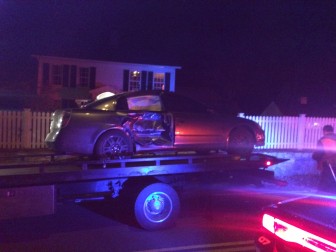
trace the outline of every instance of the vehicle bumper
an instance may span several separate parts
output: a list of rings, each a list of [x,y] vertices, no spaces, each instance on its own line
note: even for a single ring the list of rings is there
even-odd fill
[[[260,233],[255,239],[256,251],[259,252],[272,252],[276,251],[275,248],[275,241],[270,237],[262,233]]]
[[[64,136],[60,134],[56,134],[49,133],[46,138],[45,141],[46,146],[50,149],[57,152],[62,153],[75,154],[92,155],[93,153],[93,144],[87,142],[83,140],[84,138],[69,140],[64,141],[63,139],[67,139],[67,136]]]
[[[45,139],[45,143],[48,148],[54,150],[55,150],[56,146],[55,141],[56,143],[56,138],[57,134],[53,132],[49,132],[51,133],[48,133]]]
[[[286,242],[266,232],[260,232],[255,239],[255,243],[256,249],[257,252],[286,252],[295,252],[299,251],[302,252],[306,252],[311,251],[299,245],[288,242]]]
[[[55,150],[56,148],[56,147],[54,142],[51,142],[45,141],[45,143],[48,149]]]

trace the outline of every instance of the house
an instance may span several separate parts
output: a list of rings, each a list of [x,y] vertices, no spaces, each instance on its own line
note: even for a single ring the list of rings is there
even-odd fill
[[[280,109],[278,105],[273,101],[265,108],[265,109],[261,114],[261,116],[283,116],[283,114]]]
[[[73,58],[56,57],[50,56],[32,55],[38,61],[37,82],[37,95],[42,99],[49,101],[49,105],[57,108],[61,107],[63,108],[72,106],[76,103],[83,103],[95,99],[100,93],[105,92],[119,93],[124,91],[153,90],[157,89],[171,91],[175,91],[175,86],[176,70],[182,68],[178,66],[167,66],[144,64],[115,62]]]

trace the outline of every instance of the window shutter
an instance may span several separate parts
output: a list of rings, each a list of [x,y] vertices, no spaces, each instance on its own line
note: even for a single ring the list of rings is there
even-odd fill
[[[165,85],[164,89],[165,91],[169,91],[170,89],[170,73],[165,73]]]
[[[62,75],[63,79],[62,82],[64,87],[68,87],[69,85],[69,78],[70,66],[68,65],[63,65],[63,77]]]
[[[48,63],[44,63],[43,65],[43,69],[42,72],[43,70],[42,76],[43,74],[43,79],[42,83],[45,87],[46,86],[49,84],[49,75],[50,65]]]
[[[147,90],[147,73],[146,71],[142,71],[141,74],[141,85],[140,89],[143,90]]]
[[[96,68],[94,67],[90,67],[90,74],[89,85],[90,89],[94,89],[95,88],[96,78]]]
[[[147,88],[148,90],[152,90],[153,88],[153,72],[148,72],[147,84]]]
[[[77,67],[75,65],[71,65],[70,70],[70,87],[76,87],[76,81],[77,71]]]
[[[124,70],[123,75],[123,91],[128,91],[129,85],[129,70]]]

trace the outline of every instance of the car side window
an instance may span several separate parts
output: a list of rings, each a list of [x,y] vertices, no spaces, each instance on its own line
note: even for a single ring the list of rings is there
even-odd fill
[[[116,103],[114,99],[113,101],[111,101],[100,104],[100,106],[97,106],[96,109],[100,110],[111,111],[115,111],[115,105]]]
[[[140,111],[161,111],[161,100],[159,96],[155,95],[145,95],[141,96],[127,97],[127,103],[129,110]]]
[[[117,100],[116,109],[118,111],[125,111],[129,110],[126,98],[125,97],[121,97]]]
[[[116,105],[116,100],[114,99],[101,99],[103,100],[98,100],[89,104],[83,107],[86,108],[97,110],[111,111],[115,111]]]
[[[162,96],[163,101],[165,110],[172,112],[180,112],[201,113],[206,113],[208,110],[206,106],[201,103],[194,100],[188,97],[180,96],[175,94],[173,95],[167,94]]]

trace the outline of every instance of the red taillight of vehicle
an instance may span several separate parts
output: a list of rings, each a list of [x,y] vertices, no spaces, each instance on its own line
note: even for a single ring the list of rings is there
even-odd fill
[[[62,117],[60,120],[60,128],[63,128],[67,126],[70,120],[71,115],[69,115],[71,114],[67,112],[63,112]]]
[[[258,144],[260,144],[264,145],[265,143],[265,136],[263,132],[259,133],[257,133],[256,136],[256,140]]]
[[[327,251],[331,251],[336,252],[336,243],[327,240],[319,236],[306,231],[300,228],[294,226],[286,222],[267,214],[263,214],[262,224],[264,228],[265,228],[278,237],[285,241],[295,243],[312,250],[313,251],[322,252]]]

